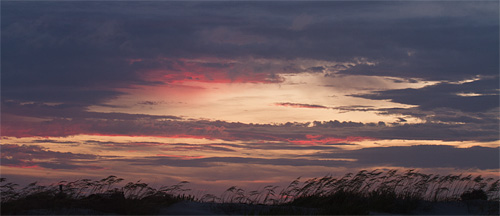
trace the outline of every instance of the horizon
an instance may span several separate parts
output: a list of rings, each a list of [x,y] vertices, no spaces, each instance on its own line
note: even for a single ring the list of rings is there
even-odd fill
[[[172,185],[182,181],[190,181],[190,189],[218,193],[234,185],[244,188],[255,188],[267,185],[287,185],[300,175],[303,179],[328,175],[339,176],[364,170],[415,169],[423,173],[444,174],[469,174],[500,177],[500,158],[499,5],[499,1],[459,2],[424,1],[390,2],[375,1],[365,2],[324,1],[312,2],[192,2],[159,1],[155,2],[120,1],[116,2],[56,2],[2,1],[1,52],[2,71],[1,88],[1,177],[13,182],[28,183],[38,181],[44,183],[87,178],[98,179],[114,175],[129,181],[139,180],[158,185]]]

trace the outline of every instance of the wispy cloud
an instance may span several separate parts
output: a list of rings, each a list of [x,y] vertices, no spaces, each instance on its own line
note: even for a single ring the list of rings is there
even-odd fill
[[[328,107],[320,105],[311,104],[295,103],[286,102],[282,103],[275,103],[276,106],[281,106],[297,108],[315,108],[324,109],[328,109]]]
[[[418,146],[405,146],[385,147],[365,148],[357,150],[342,150],[336,149],[319,153],[304,156],[314,157],[309,159],[297,158],[286,158],[242,157],[203,157],[181,156],[168,156],[170,155],[148,157],[137,159],[116,159],[122,161],[136,165],[163,165],[179,167],[215,167],[220,166],[225,163],[234,164],[262,164],[278,166],[309,166],[332,167],[349,167],[354,168],[387,166],[396,167],[414,168],[418,167],[423,168],[445,168],[468,169],[498,169],[499,165],[491,162],[499,159],[498,152],[499,148],[476,147],[466,148],[456,148],[452,146],[440,145],[420,145]]]
[[[60,152],[52,151],[37,145],[20,145],[6,144],[1,146],[2,150],[1,155],[1,161],[3,166],[26,167],[41,167],[53,169],[103,169],[103,167],[92,165],[91,164],[96,162],[99,158],[99,156],[87,154],[78,154],[67,152]]]
[[[481,169],[500,169],[498,163],[491,163],[491,161],[499,161],[499,156],[498,152],[500,148],[475,147],[467,148],[457,148],[453,146],[439,145],[419,145],[417,146],[405,146],[383,147],[367,148],[350,151],[338,151],[330,153],[319,153],[314,155],[320,158],[351,158],[356,159],[356,165],[385,166],[414,167],[429,168],[450,167],[464,169],[476,168]]]
[[[499,97],[500,93],[498,90],[500,87],[498,80],[498,76],[493,76],[495,77],[484,78],[474,81],[463,83],[440,83],[417,89],[401,89],[395,90],[377,91],[369,94],[353,95],[354,96],[370,99],[383,100],[390,100],[394,102],[413,105],[418,105],[419,108],[423,110],[430,110],[442,108],[446,108],[458,110],[464,112],[484,112],[498,107],[500,102]],[[474,93],[477,95],[471,96],[463,96],[459,93],[465,93]],[[481,103],[481,106],[476,105]]]

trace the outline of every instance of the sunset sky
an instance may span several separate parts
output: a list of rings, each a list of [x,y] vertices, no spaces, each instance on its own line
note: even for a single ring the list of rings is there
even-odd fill
[[[99,179],[112,174],[130,181],[140,180],[160,186],[185,181],[191,182],[190,188],[202,191],[216,192],[233,185],[252,188],[270,184],[283,185],[298,177],[318,177],[328,174],[339,175],[364,169],[415,169],[428,173],[468,173],[499,176],[500,131],[499,124],[499,1],[324,1],[312,2],[290,1],[265,2],[189,1],[151,1],[147,2],[125,1],[1,1],[1,176],[20,183],[37,181],[46,183],[83,178]]]

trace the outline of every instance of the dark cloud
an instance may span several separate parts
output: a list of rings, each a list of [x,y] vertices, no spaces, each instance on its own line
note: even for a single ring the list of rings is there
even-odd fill
[[[341,112],[360,111],[377,111],[380,109],[377,109],[372,106],[357,105],[349,106],[340,106],[332,107],[314,104],[296,103],[287,102],[284,102],[280,103],[276,103],[273,105],[280,106],[298,108],[307,108],[328,109],[333,109],[337,110]]]
[[[71,169],[90,170],[99,170],[104,169],[104,167],[92,165],[77,165],[64,163],[44,162],[40,162],[38,163],[34,163],[34,165],[39,166],[44,168],[55,169],[66,169],[70,170]]]
[[[100,104],[106,101],[117,97],[124,94],[117,91],[111,90],[99,90],[75,87],[58,87],[50,86],[52,84],[47,84],[48,86],[20,86],[22,85],[10,86],[6,85],[2,90],[2,100],[6,100],[13,99],[25,102],[25,101],[39,103],[43,102],[56,103],[61,103],[70,104],[74,106],[86,106],[94,104]],[[10,80],[8,76],[4,79]]]
[[[43,145],[46,143],[52,143],[64,145],[69,147],[73,147],[80,146],[81,143],[72,141],[61,141],[50,139],[34,139],[36,140],[32,140],[31,143]]]
[[[293,144],[285,142],[278,143],[272,142],[267,142],[263,143],[259,142],[254,142],[256,143],[247,143],[240,145],[238,145],[239,148],[252,149],[273,150],[330,150],[339,148],[338,146],[356,145],[357,144],[347,143],[337,143],[318,145],[301,145]]]
[[[380,139],[398,139],[421,140],[432,140],[455,141],[462,141],[471,140],[483,142],[499,140],[498,133],[499,125],[458,124],[436,123],[420,123],[416,124],[406,124],[384,127],[379,130],[373,130],[371,131],[367,130],[360,133],[362,134]]]
[[[421,110],[432,110],[438,108],[449,108],[458,110],[464,112],[484,112],[499,107],[500,102],[498,89],[500,89],[500,84],[497,76],[490,78],[486,78],[475,81],[464,83],[441,83],[417,89],[407,88],[409,89],[402,89],[379,91],[368,94],[358,95],[353,96],[369,99],[382,100],[388,100],[399,103],[413,105],[418,105]],[[472,96],[463,96],[460,94],[477,94]]]
[[[379,123],[342,122],[336,121],[318,121],[312,122],[313,127],[309,127],[310,123],[304,124],[300,124],[288,123],[280,125],[255,125],[235,128],[227,127],[225,131],[235,138],[243,140],[284,140],[290,142],[311,141],[310,144],[320,144],[332,137],[332,143],[355,143],[358,141],[374,139],[398,139],[421,140],[435,140],[458,141],[474,140],[477,141],[491,141],[498,140],[498,133],[499,127],[498,123],[479,124],[471,123],[465,124],[432,122],[409,124],[397,124],[393,126],[389,126],[384,123]],[[314,134],[322,136],[318,138],[314,138]]]
[[[402,134],[410,134],[403,129],[412,129],[415,134],[419,131],[427,136],[432,136],[431,132],[424,132],[423,126],[428,126],[428,131],[432,128],[441,131],[440,135],[449,134],[450,136],[454,133],[460,134],[460,136],[468,136],[473,134],[465,128],[473,129],[475,133],[482,134],[485,140],[493,140],[498,139],[498,133],[493,132],[499,130],[499,116],[498,109],[500,105],[499,94],[500,84],[498,81],[498,75],[494,77],[488,77],[473,81],[462,83],[454,83],[444,82],[417,89],[410,88],[406,89],[389,90],[372,92],[372,93],[353,96],[375,100],[389,100],[393,102],[417,106],[410,108],[391,108],[375,109],[375,111],[383,115],[402,115],[406,117],[413,117],[425,120],[425,124],[398,126],[388,130],[398,131]],[[445,131],[441,130],[445,128],[454,129]]]
[[[492,110],[485,112],[478,112],[474,113],[468,112],[462,112],[454,109],[446,108],[438,108],[431,110],[422,110],[417,107],[412,108],[396,108],[378,109],[377,112],[382,115],[402,115],[410,117],[415,117],[424,120],[429,123],[434,122],[434,123],[445,122],[451,124],[466,124],[473,125],[479,128],[486,128],[491,127],[495,128],[495,125],[498,125],[498,114],[497,110]]]
[[[407,120],[403,118],[399,117],[398,120],[398,122],[407,122]]]
[[[245,157],[207,157],[201,158],[191,157],[165,156],[146,157],[139,159],[118,159],[116,160],[127,162],[133,165],[160,165],[178,167],[211,167],[222,166],[228,164],[261,164],[279,166],[312,166],[335,167],[374,167],[385,166],[411,168],[443,168],[466,169],[499,169],[499,148],[478,147],[478,146],[467,148],[457,148],[452,146],[440,145],[419,145],[417,146],[405,146],[383,147],[368,148],[353,150],[330,149],[311,155],[302,155],[310,159],[298,158],[267,158]]]
[[[241,157],[213,157],[194,159],[179,159],[175,157],[147,157],[143,159],[130,160],[126,159],[122,159],[121,161],[127,161],[134,165],[161,165],[179,167],[206,167],[221,166],[225,164],[260,164],[265,165],[288,166],[319,166],[334,167],[343,166],[349,163],[341,160],[337,161],[328,160],[330,161],[320,160],[298,159],[289,159],[285,158],[271,159],[263,158]]]
[[[67,153],[56,152],[48,150],[46,148],[36,145],[23,145],[19,146],[19,145],[8,144],[6,145],[2,145],[2,155],[6,157],[13,157],[23,159],[25,160],[42,159],[58,158],[63,159],[94,159],[98,156],[83,154],[75,154],[67,152]]]
[[[78,154],[67,152],[59,152],[48,150],[42,146],[34,145],[25,145],[5,144],[1,146],[1,162],[4,166],[27,167],[31,167],[36,166],[53,169],[101,169],[104,167],[86,164],[89,163],[96,162],[100,157],[88,154]]]
[[[342,106],[332,107],[330,108],[338,110],[342,113],[342,112],[359,111],[377,111],[378,109],[372,106],[356,105],[352,106]]]
[[[34,140],[31,142],[36,143],[51,143],[64,144],[68,144],[72,145],[75,144],[79,144],[78,142],[70,141],[61,141],[49,139],[37,139],[39,140]]]
[[[66,136],[82,134],[101,135],[148,136],[191,138],[220,139],[228,141],[275,141],[291,143],[299,145],[320,145],[331,144],[354,143],[365,140],[390,139],[435,140],[460,141],[472,140],[479,141],[489,141],[498,140],[498,133],[499,127],[494,114],[484,114],[483,119],[489,116],[494,119],[471,121],[465,124],[457,122],[447,123],[429,121],[424,123],[404,124],[399,123],[391,126],[381,122],[375,123],[328,121],[320,121],[300,123],[292,122],[280,124],[250,124],[220,121],[196,120],[182,120],[144,117],[116,119],[105,117],[101,118],[55,119],[38,122],[20,121],[16,118],[12,119],[2,116],[2,135],[18,137],[43,136]],[[390,113],[397,113],[391,109]]]
[[[146,147],[166,145],[170,145],[169,144],[160,142],[121,142],[107,141],[89,140],[85,140],[84,143],[87,144],[96,145],[102,147],[113,149],[119,148],[138,147]]]
[[[329,143],[322,145],[299,145],[286,142],[247,142],[235,144],[233,143],[215,143],[201,144],[179,143],[144,142],[119,142],[107,141],[87,140],[83,143],[88,144],[95,145],[95,148],[103,148],[113,150],[124,148],[142,150],[147,150],[153,147],[160,147],[160,150],[167,151],[209,151],[232,152],[242,149],[253,150],[329,150],[336,149],[340,146],[347,145],[357,145],[350,143]]]
[[[365,124],[360,122],[344,121],[341,122],[337,120],[333,120],[328,121],[314,121],[313,123],[315,127],[324,128],[344,128],[357,127],[361,127],[365,125]]]
[[[2,113],[31,117],[46,118],[69,118],[80,119],[91,118],[113,120],[124,120],[147,119],[175,119],[179,120],[182,118],[169,115],[158,115],[136,114],[119,113],[115,112],[104,113],[87,111],[86,108],[79,105],[71,104],[54,104],[37,102],[23,103],[19,101],[7,100],[2,101]]]
[[[431,168],[446,168],[469,169],[473,168],[482,169],[499,169],[499,152],[500,148],[495,148],[481,147],[477,146],[468,148],[457,148],[453,146],[439,145],[420,145],[416,146],[409,146],[405,147],[401,146],[367,148],[350,151],[339,151],[332,153],[319,153],[314,156],[321,158],[349,158],[356,159],[356,165],[361,166],[365,165],[374,166],[387,166],[408,167]]]
[[[327,69],[325,67],[321,66],[316,66],[318,67],[313,67],[309,68],[310,71],[315,72],[323,72]]]
[[[137,104],[142,105],[148,105],[152,106],[159,105],[163,103],[162,101],[140,101],[142,102],[138,102]]]
[[[149,150],[153,147],[160,147],[157,149],[164,151],[201,151],[199,152],[208,151],[230,152],[234,152],[234,147],[241,147],[238,145],[226,144],[220,143],[222,144],[213,143],[215,144],[200,144],[178,143],[173,143],[151,142],[122,142],[104,141],[90,140],[86,140],[85,143],[95,145],[95,148],[113,150],[121,149],[138,150]]]
[[[328,109],[328,107],[320,105],[311,104],[295,103],[285,102],[287,103],[275,103],[276,106],[281,106],[297,108],[313,108]]]
[[[173,143],[175,144],[170,144],[167,146],[163,148],[161,148],[161,150],[168,151],[201,151],[201,152],[206,151],[210,151],[229,152],[235,152],[235,150],[230,148],[224,147],[227,145],[221,144],[223,145],[211,144],[198,144],[178,143]]]
[[[166,70],[170,75],[182,71],[182,59],[216,58],[229,60],[246,59],[310,59],[343,62],[354,62],[364,59],[375,64],[360,64],[340,69],[344,74],[384,75],[407,78],[422,78],[432,80],[459,80],[479,75],[498,75],[498,9],[498,2],[483,2],[477,3],[461,2],[346,2],[6,2],[2,6],[2,99],[42,102],[59,102],[86,106],[100,103],[123,94],[117,89],[136,84],[154,85],[164,81],[147,80],[144,75],[153,70]],[[294,65],[282,65],[280,70],[255,62],[245,70],[226,70],[222,76],[234,81],[241,77],[259,77],[258,81],[280,81],[275,74],[310,71],[320,71],[331,66],[319,65],[301,70],[286,70]],[[207,61],[196,66],[207,68],[228,69],[230,64],[217,61]],[[157,59],[172,59],[181,63],[177,66]],[[201,75],[208,77],[212,73],[206,72]],[[480,99],[472,102],[486,102]]]

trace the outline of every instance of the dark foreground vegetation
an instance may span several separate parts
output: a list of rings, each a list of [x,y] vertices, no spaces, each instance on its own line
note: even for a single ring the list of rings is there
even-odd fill
[[[249,191],[233,186],[220,195],[207,194],[201,197],[186,195],[188,190],[183,187],[188,182],[181,182],[175,185],[153,188],[139,181],[123,184],[123,179],[112,176],[99,180],[83,179],[71,182],[63,181],[56,184],[45,186],[32,183],[22,188],[1,178],[1,215],[24,214],[104,214],[149,215],[160,214],[162,209],[182,201],[194,201],[202,203],[214,203],[212,206],[227,214],[305,214],[350,215],[369,214],[374,212],[400,214],[431,214],[433,206],[444,203],[453,203],[467,207],[467,214],[484,214],[499,215],[499,189],[500,183],[498,179],[467,175],[442,175],[424,174],[410,170],[405,172],[376,170],[368,172],[364,170],[354,174],[350,173],[338,178],[330,176],[310,179],[302,182],[297,178],[284,188],[270,185],[258,190]]]

